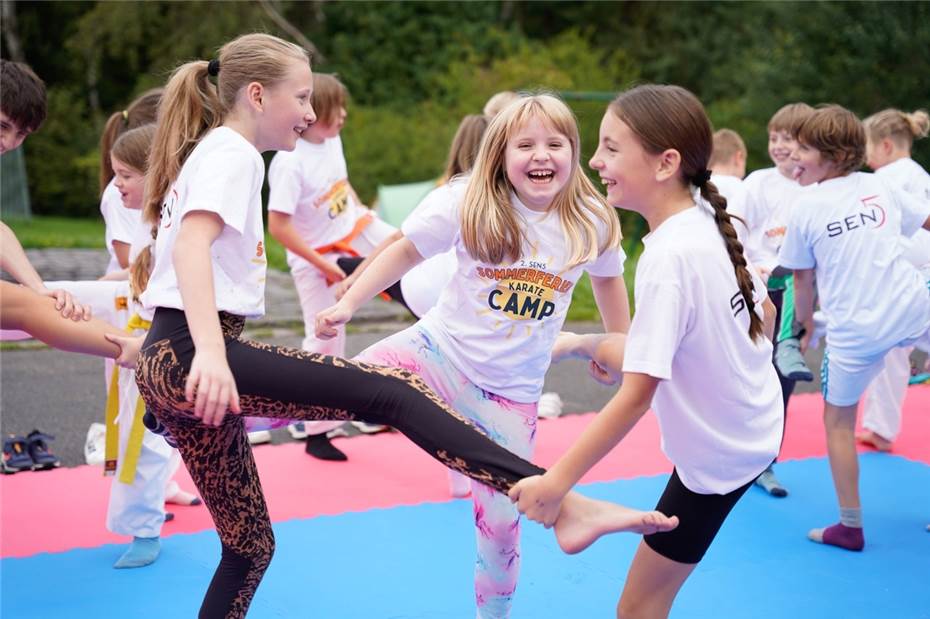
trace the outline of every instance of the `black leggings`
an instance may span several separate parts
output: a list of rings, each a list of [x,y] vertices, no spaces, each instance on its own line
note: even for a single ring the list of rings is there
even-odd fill
[[[514,455],[476,430],[471,423],[447,406],[419,377],[408,371],[357,362],[239,339],[245,321],[241,317],[220,313],[227,358],[237,386],[243,415],[307,420],[342,419],[392,425],[443,464],[504,493],[523,477],[542,474],[544,470]],[[206,426],[193,415],[193,404],[185,401],[184,388],[195,350],[183,311],[158,307],[140,356],[135,378],[147,408],[173,434],[184,461],[212,517],[222,544],[222,557],[200,609],[200,618],[243,617],[273,555],[275,538],[241,415],[228,414],[220,427]]]

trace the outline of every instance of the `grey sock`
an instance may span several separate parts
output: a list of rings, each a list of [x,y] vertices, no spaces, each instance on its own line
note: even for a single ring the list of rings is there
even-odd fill
[[[846,508],[840,507],[840,522],[847,527],[858,528],[862,528],[862,512],[861,508]]]

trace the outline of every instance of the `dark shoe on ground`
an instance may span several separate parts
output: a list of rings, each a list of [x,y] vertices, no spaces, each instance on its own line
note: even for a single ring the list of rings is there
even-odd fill
[[[49,451],[47,441],[54,440],[54,436],[49,435],[37,430],[33,430],[26,438],[28,452],[34,463],[33,470],[46,470],[58,467],[60,466],[60,459]]]
[[[312,435],[307,436],[305,449],[306,453],[318,459],[329,461],[345,461],[348,459],[345,453],[335,447],[325,433]]]
[[[33,470],[34,463],[28,451],[26,439],[20,436],[10,435],[3,442],[2,472],[5,474],[12,474],[23,471],[28,471]]]

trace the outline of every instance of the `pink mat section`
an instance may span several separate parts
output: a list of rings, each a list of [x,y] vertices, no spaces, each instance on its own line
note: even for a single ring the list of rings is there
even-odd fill
[[[338,445],[350,457],[347,463],[325,463],[306,456],[302,444],[256,447],[255,454],[273,521],[449,500],[445,470],[398,433],[339,440]],[[25,557],[41,552],[57,552],[109,543],[127,543],[127,538],[108,533],[104,526],[110,479],[102,477],[100,468],[85,466],[48,472],[22,473],[0,479],[0,557]],[[659,432],[654,416],[649,412],[622,444],[583,478],[584,483],[667,473],[672,467],[659,448]],[[787,434],[781,459],[820,457],[826,453],[822,421],[822,400],[818,394],[803,394],[791,398]],[[892,453],[930,464],[930,386],[910,387],[907,397],[902,432]],[[592,415],[576,415],[540,421],[536,462],[548,467],[564,452],[590,421]],[[169,506],[177,518],[164,526],[163,536],[201,531],[213,527],[205,507]],[[183,468],[177,478],[186,490],[194,487]]]

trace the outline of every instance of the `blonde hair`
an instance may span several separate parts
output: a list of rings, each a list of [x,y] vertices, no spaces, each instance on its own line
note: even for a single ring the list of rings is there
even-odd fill
[[[742,245],[739,240],[730,215],[726,210],[727,202],[709,179],[707,169],[713,145],[711,125],[703,106],[694,94],[680,86],[664,85],[642,85],[622,93],[609,105],[609,109],[635,133],[644,149],[651,154],[658,154],[670,149],[677,150],[681,156],[680,179],[683,185],[698,187],[702,197],[712,208],[714,219],[733,267],[736,280],[749,314],[749,336],[753,341],[763,336],[763,320],[755,313],[754,285]]]
[[[164,89],[160,87],[148,90],[134,100],[126,109],[115,112],[110,116],[105,125],[100,140],[100,147],[101,163],[99,180],[101,195],[114,176],[110,158],[111,151],[118,137],[127,131],[155,122],[158,108]]]
[[[159,219],[162,200],[179,173],[188,156],[207,132],[221,124],[225,115],[232,110],[240,90],[253,81],[271,87],[285,79],[293,61],[309,62],[309,54],[301,47],[268,34],[254,33],[241,36],[223,45],[218,52],[219,71],[216,78],[216,86],[209,80],[207,61],[193,61],[182,65],[175,70],[165,88],[158,116],[158,125],[149,159],[149,172],[146,179],[143,219],[154,223]]]
[[[799,128],[797,135],[798,141],[819,151],[823,157],[835,163],[839,172],[844,175],[859,169],[865,161],[865,132],[862,124],[852,112],[836,104],[826,104],[820,106],[809,115]]]
[[[314,77],[313,90],[311,97],[311,104],[317,116],[319,122],[326,124],[333,123],[340,107],[345,107],[348,97],[348,90],[335,75],[329,74],[316,73]]]
[[[617,215],[580,168],[580,140],[575,116],[563,101],[549,94],[521,96],[491,120],[482,142],[466,189],[461,217],[463,242],[471,258],[490,264],[500,264],[505,260],[516,261],[522,253],[525,236],[518,214],[511,203],[512,186],[507,176],[505,158],[508,140],[532,118],[537,118],[568,138],[572,151],[572,163],[567,182],[551,203],[549,210],[557,212],[568,241],[568,263],[572,266],[593,260],[608,248],[618,246],[620,239],[620,230]],[[605,238],[599,239],[595,220],[600,220],[608,230]]]
[[[910,113],[905,113],[896,109],[886,109],[867,118],[862,122],[869,139],[873,142],[877,142],[885,138],[890,138],[898,148],[910,151],[914,140],[927,137],[930,130],[930,115],[924,110],[920,110]]]
[[[502,91],[493,95],[486,103],[483,109],[483,114],[489,118],[492,118],[502,111],[507,105],[520,98],[520,95],[512,91]]]
[[[466,116],[462,119],[451,144],[446,163],[445,169],[437,184],[444,184],[454,177],[461,175],[471,170],[475,162],[482,138],[488,126],[488,119],[485,115],[473,114]]]
[[[736,153],[740,152],[745,155],[747,151],[745,144],[740,135],[734,130],[724,128],[716,131],[713,135],[713,148],[708,167],[712,168],[716,166],[730,162]]]
[[[767,129],[770,132],[785,131],[795,138],[800,126],[813,111],[812,107],[805,103],[798,102],[785,105],[776,112],[769,121]]]
[[[148,157],[157,126],[153,123],[124,132],[113,145],[111,153],[114,158],[145,175],[148,169]],[[150,277],[152,265],[151,245],[142,250],[133,261],[129,268],[129,282],[132,298],[137,301],[146,288]],[[151,234],[154,239],[156,230],[155,226],[151,226]]]

